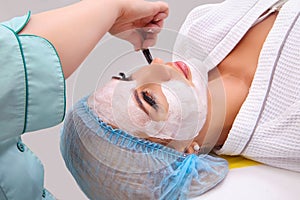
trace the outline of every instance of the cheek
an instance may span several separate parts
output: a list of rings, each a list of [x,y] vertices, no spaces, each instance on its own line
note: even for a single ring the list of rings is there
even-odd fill
[[[133,102],[128,107],[127,106],[128,110],[130,120],[135,126],[140,127],[142,128],[148,124],[151,120],[147,114],[136,106]]]
[[[168,118],[168,110],[167,112],[164,108],[163,109],[161,105],[159,108],[160,109],[154,110],[156,109],[151,109],[149,113],[149,116],[152,120],[157,122],[162,121],[166,121]]]

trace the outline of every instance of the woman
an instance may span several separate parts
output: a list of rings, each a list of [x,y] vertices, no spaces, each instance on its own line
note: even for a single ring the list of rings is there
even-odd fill
[[[239,19],[234,20],[234,16],[220,21],[216,21],[224,15],[216,16],[214,23],[204,21],[219,9],[229,10],[234,1],[227,1],[219,5],[208,5],[197,8],[191,12],[181,30],[181,34],[186,34],[190,39],[183,41],[178,41],[175,52],[188,62],[190,57],[204,57],[200,66],[190,66],[182,62],[166,63],[159,59],[155,59],[150,66],[143,67],[121,82],[136,81],[135,85],[126,89],[128,91],[133,90],[139,98],[133,105],[140,108],[153,121],[173,121],[167,118],[168,114],[167,110],[172,101],[164,88],[170,89],[174,92],[181,88],[176,97],[182,105],[176,104],[185,112],[189,113],[191,118],[181,120],[182,126],[193,127],[189,122],[197,118],[198,131],[193,144],[202,146],[204,138],[218,139],[208,143],[221,150],[217,152],[233,155],[242,154],[249,158],[268,164],[299,171],[300,164],[298,159],[299,146],[296,141],[286,141],[285,137],[293,137],[298,138],[299,133],[289,130],[298,128],[284,124],[281,118],[288,115],[295,115],[286,110],[293,109],[297,104],[298,92],[295,81],[292,88],[287,86],[287,81],[283,83],[274,90],[281,88],[290,92],[295,91],[292,96],[277,100],[276,104],[291,98],[282,110],[276,113],[266,113],[269,117],[267,125],[261,126],[262,119],[255,118],[259,112],[263,113],[272,108],[262,108],[257,99],[270,98],[264,103],[273,106],[276,96],[269,96],[271,91],[263,90],[266,94],[259,94],[255,87],[266,87],[267,83],[252,81],[259,74],[263,67],[265,57],[270,58],[264,51],[269,51],[268,46],[274,44],[270,42],[273,33],[279,29],[279,23],[287,23],[283,17],[293,4],[293,0],[287,3],[283,7],[282,15],[277,9],[281,8],[282,4],[276,4],[273,8],[272,5],[277,1],[262,2],[261,6],[267,6],[267,9],[259,8],[257,4],[250,12],[256,12],[258,19],[251,15],[252,21],[247,21],[246,25],[236,32],[229,25],[239,21],[245,23]],[[110,95],[105,87],[91,95],[89,104],[97,113],[100,118],[105,118],[106,122],[129,132],[135,134],[134,127],[127,127],[115,121],[114,112],[122,113],[123,107],[116,104],[108,111],[108,105],[116,99],[124,102],[112,86],[108,84]],[[290,56],[294,56],[295,61],[290,60],[287,64],[291,70],[296,70],[298,60],[298,44],[297,37],[292,47],[293,51]],[[153,133],[146,132],[144,123],[139,131],[144,133],[148,136],[161,136],[165,134],[153,129]],[[197,69],[206,67],[208,72],[208,96],[206,104],[205,78],[206,74]],[[186,82],[186,86],[180,86],[173,83],[165,84],[173,80],[180,80],[180,76]],[[298,33],[297,24],[295,25],[290,21],[290,30],[285,33]],[[224,33],[233,35],[221,41],[224,45],[220,47],[219,41],[213,37],[223,37]],[[269,144],[264,141],[257,146],[252,140],[262,140],[255,137],[267,137]],[[248,137],[240,140],[244,143],[250,143],[239,146],[231,146],[240,139],[231,137]],[[270,128],[276,128],[279,134],[263,135]],[[191,133],[191,138],[188,133],[178,135],[187,139],[194,138],[193,131],[185,131]],[[275,140],[285,140],[287,144],[281,141],[281,145],[289,145],[289,149],[282,149]],[[196,97],[194,103],[192,96],[187,93],[189,86],[193,89]],[[272,84],[275,75],[268,74],[270,80],[267,84]],[[248,5],[241,2],[241,7],[246,8],[254,3],[249,1]],[[181,95],[190,97],[190,102],[182,100]],[[297,23],[297,7],[292,10]],[[280,67],[280,63],[274,64],[272,71]],[[150,107],[158,101],[158,110]],[[277,52],[277,58],[283,57],[283,52]],[[288,46],[287,40],[282,39],[282,45]],[[258,154],[253,148],[258,148],[263,155]],[[175,130],[183,132],[174,126],[174,130],[169,130],[174,134]],[[189,51],[196,48],[201,45],[199,51]],[[130,107],[129,112],[125,111],[123,113],[129,113],[135,109]],[[212,35],[205,37],[201,36],[208,33]],[[120,120],[124,118],[129,119],[130,117],[121,116]],[[141,120],[143,116],[138,116],[136,120]],[[250,129],[249,124],[257,127]],[[205,24],[206,30],[200,29]],[[165,137],[165,139],[176,139],[171,137]],[[193,147],[186,149],[193,151]],[[225,23],[224,28],[219,26]],[[249,106],[258,106],[253,109]],[[255,121],[250,122],[248,117]],[[213,32],[217,27],[219,31]],[[285,76],[297,76],[291,74]],[[199,106],[193,107],[193,103]],[[236,13],[241,15],[242,11]],[[207,140],[203,143],[207,145]],[[207,44],[208,39],[211,43]],[[273,11],[269,12],[268,8]],[[207,48],[203,48],[206,44]]]
[[[141,143],[147,147],[146,141],[151,141],[175,148],[178,152],[183,151],[187,153],[202,152],[201,146],[215,147],[217,154],[241,155],[269,165],[296,171],[300,171],[299,120],[299,94],[300,38],[299,4],[296,0],[284,1],[244,1],[228,0],[220,4],[207,5],[196,8],[190,13],[180,31],[184,41],[179,38],[174,51],[179,59],[187,63],[165,63],[157,58],[149,65],[127,77],[115,78],[105,86],[94,93],[73,111],[66,125],[62,139],[62,149],[67,165],[84,191],[88,191],[90,187],[86,186],[90,179],[92,185],[96,185],[92,176],[87,182],[80,178],[90,175],[82,173],[82,168],[97,169],[96,177],[110,177],[105,173],[101,174],[102,167],[99,163],[105,164],[107,159],[113,163],[118,153],[125,151],[118,138],[123,138],[124,134],[111,134],[112,127],[123,129],[136,138],[144,138]],[[202,181],[199,175],[199,169],[190,163],[205,164],[194,158],[192,162],[183,162],[174,168],[187,169],[193,171],[192,182],[186,181],[191,196],[202,194],[196,188],[206,190],[214,186],[208,184],[198,185],[193,183]],[[208,180],[215,185],[224,177],[223,162],[206,159],[208,169],[215,169],[218,173],[207,173],[207,177],[215,177]],[[192,131],[185,132],[190,126],[184,126],[192,121],[185,112],[179,117],[172,117],[178,114],[177,105],[183,110],[190,105],[190,97],[197,106],[187,110],[197,123],[192,123]],[[137,164],[132,157],[130,166],[123,160],[104,171],[112,170],[117,173],[124,163],[127,169],[136,169]],[[94,156],[93,164],[88,166],[78,162],[77,159],[88,160]],[[127,147],[126,156],[133,157],[138,150]],[[107,138],[105,143],[110,160],[103,154],[102,139]],[[93,121],[86,112],[95,117],[95,121],[100,121],[100,127],[95,124],[88,126]],[[208,75],[207,94],[206,99],[205,75]],[[104,181],[100,190],[108,191]],[[104,129],[100,128],[105,122],[111,125]],[[167,178],[160,181],[174,183]],[[89,134],[95,130],[95,138]],[[215,168],[214,162],[219,164],[219,168]],[[142,153],[147,155],[147,150],[143,149]],[[142,162],[144,157],[140,156],[138,160]],[[181,171],[175,174],[187,175]],[[130,179],[123,179],[130,185]],[[100,150],[94,150],[97,144]],[[191,158],[193,154],[188,154],[187,158]],[[123,181],[116,179],[116,184]],[[68,142],[73,138],[74,144]],[[174,175],[171,171],[167,177]],[[186,189],[182,193],[185,198]],[[157,174],[153,173],[154,181]],[[161,161],[155,157],[155,162]],[[153,76],[154,72],[160,76]],[[100,158],[94,155],[101,154]],[[199,61],[193,62],[193,58]],[[198,67],[195,63],[201,63]],[[187,100],[180,102],[175,100]],[[67,128],[73,128],[70,132]],[[131,145],[141,144],[137,142]]]
[[[145,28],[145,31],[150,28],[157,30],[162,27],[164,19],[168,16],[168,6],[161,2],[147,2],[140,0],[119,0],[115,1],[99,0],[85,0],[69,6],[37,14],[20,17],[1,23],[0,28],[0,81],[1,85],[0,100],[1,109],[0,118],[0,125],[1,129],[0,138],[0,199],[55,199],[43,186],[43,167],[40,161],[22,142],[21,137],[23,133],[41,129],[56,125],[63,120],[65,112],[65,94],[64,79],[71,75],[91,51],[106,32],[114,34],[133,28]],[[134,44],[136,49],[149,46],[154,40],[158,32],[144,33],[145,38],[142,38],[134,32],[131,33],[129,41]]]

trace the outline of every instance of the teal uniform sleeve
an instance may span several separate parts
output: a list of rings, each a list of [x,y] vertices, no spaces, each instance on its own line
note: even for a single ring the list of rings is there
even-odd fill
[[[28,22],[30,18],[30,12],[25,16],[15,18],[7,22],[1,23],[0,28],[0,110],[0,125],[1,129],[0,134],[0,140],[2,140],[20,135],[26,132],[33,131],[53,126],[59,123],[64,119],[65,109],[65,83],[60,61],[59,57],[53,45],[45,39],[34,35],[20,35],[18,34]]]
[[[42,163],[26,145],[22,141],[20,135],[26,132],[33,131],[53,126],[59,123],[64,119],[65,109],[65,83],[60,61],[59,57],[55,49],[51,43],[45,39],[34,35],[24,35],[18,34],[30,20],[30,12],[26,15],[21,17],[17,17],[9,21],[0,24],[0,199],[15,200],[25,199],[36,200],[52,200],[56,199],[44,188],[44,172]]]

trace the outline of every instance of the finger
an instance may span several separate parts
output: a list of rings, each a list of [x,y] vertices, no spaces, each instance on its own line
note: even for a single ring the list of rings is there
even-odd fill
[[[169,11],[168,4],[164,3],[166,2],[161,2],[157,1],[159,2],[148,2],[150,5],[147,6],[139,16],[137,19],[139,18],[142,19],[142,24],[146,24],[150,22],[151,21],[158,21],[164,19],[168,17]]]
[[[142,47],[144,49],[151,47],[155,45],[157,40],[156,38],[152,39],[148,39],[143,42]]]
[[[157,24],[155,25],[161,28],[162,26],[163,28],[164,20],[159,20],[161,21],[158,21],[154,24]]]
[[[140,25],[137,26],[144,27],[151,27],[149,26],[158,27],[162,27],[164,22],[164,19],[156,19],[155,17],[149,16],[151,17],[146,17],[142,19],[141,20]]]
[[[134,46],[134,48],[136,51],[141,49],[142,48],[142,44],[144,40],[144,36],[139,32],[141,31],[135,30],[128,30],[130,31],[125,31],[121,33],[115,35],[115,36],[128,41]]]
[[[158,21],[166,19],[168,16],[166,13],[158,13],[158,14],[154,16],[152,21],[154,22],[158,22]]]
[[[164,20],[167,16],[165,13],[158,13],[158,14],[154,16],[150,16],[144,17],[145,18],[141,19],[141,23],[142,25],[147,24],[157,24],[159,22]]]
[[[153,2],[155,5],[156,3],[157,8],[156,6],[156,13],[165,13],[167,17],[169,13],[169,7],[167,3],[166,2],[158,1],[157,2]]]
[[[156,34],[160,32],[161,30],[161,28],[160,28],[155,25],[150,25],[146,27],[145,27],[142,29],[141,29],[143,33],[145,39],[146,37],[147,39],[147,35],[150,34]]]
[[[144,47],[144,49],[155,45],[157,40],[157,34],[147,34],[146,37],[143,42],[142,47],[143,49]]]
[[[140,33],[139,33],[135,31],[130,35],[132,36],[128,39],[127,39],[133,46],[135,51],[138,51],[142,49],[143,42],[144,40]]]
[[[147,33],[144,29],[136,29],[136,31],[131,35],[131,39],[130,40],[133,45],[134,43],[135,50],[144,49],[145,49],[151,46],[154,46],[156,42],[157,38],[157,34],[155,30],[154,29],[150,31],[148,29]]]
[[[157,33],[160,32],[161,28],[163,27],[164,21],[165,20],[161,20],[159,21],[155,22],[157,23],[152,23],[148,25],[148,26],[156,29]]]
[[[145,31],[147,32],[158,33],[160,32],[162,27],[163,27],[164,20],[159,20],[161,21],[153,22],[153,21],[147,24],[144,28]]]

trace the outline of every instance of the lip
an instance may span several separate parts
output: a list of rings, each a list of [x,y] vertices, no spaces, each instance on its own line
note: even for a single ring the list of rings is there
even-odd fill
[[[181,71],[186,78],[187,79],[189,80],[190,78],[190,69],[184,62],[180,61],[176,61],[175,63],[174,61],[175,67],[176,67]]]

